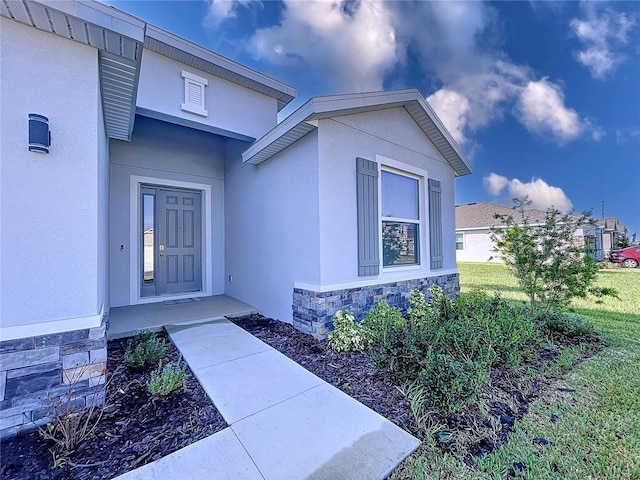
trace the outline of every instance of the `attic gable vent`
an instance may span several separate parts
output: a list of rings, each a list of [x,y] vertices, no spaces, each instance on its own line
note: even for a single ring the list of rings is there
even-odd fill
[[[181,75],[184,80],[184,102],[181,106],[181,110],[206,117],[209,114],[205,108],[205,88],[208,84],[208,80],[204,78],[185,71],[182,71]]]

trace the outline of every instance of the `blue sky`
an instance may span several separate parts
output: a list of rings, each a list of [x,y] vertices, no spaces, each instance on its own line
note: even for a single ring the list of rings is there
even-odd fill
[[[113,6],[298,88],[298,98],[280,114],[286,116],[311,96],[402,88],[418,88],[474,163],[474,174],[456,180],[456,204],[483,201],[511,205],[511,198],[528,195],[536,208],[591,210],[600,219],[603,200],[606,217],[617,217],[640,237],[640,2],[457,2],[309,1],[202,0],[198,1],[109,1]]]

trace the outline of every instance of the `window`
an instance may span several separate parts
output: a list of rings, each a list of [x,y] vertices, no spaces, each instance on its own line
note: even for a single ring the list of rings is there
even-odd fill
[[[142,200],[141,204],[142,212],[142,247],[143,251],[142,260],[142,286],[141,290],[142,296],[154,295],[156,282],[155,273],[155,239],[156,235],[155,226],[155,200],[156,192],[155,188],[142,186],[141,190]]]
[[[463,233],[456,233],[456,250],[464,250]]]
[[[208,80],[204,78],[185,71],[182,71],[181,75],[184,80],[184,102],[181,107],[183,111],[185,111],[206,117],[209,114],[205,108],[205,88],[208,84]]]
[[[383,266],[388,267],[420,264],[420,258],[420,179],[411,175],[385,170],[381,170],[381,194],[382,244]]]

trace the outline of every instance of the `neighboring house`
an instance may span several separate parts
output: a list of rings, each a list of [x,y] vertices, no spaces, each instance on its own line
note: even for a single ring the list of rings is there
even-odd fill
[[[616,245],[620,238],[627,235],[627,230],[624,224],[619,223],[618,218],[607,218],[605,219],[598,220],[598,226],[603,229],[603,246],[605,259],[606,257],[607,259],[611,251],[617,249]]]
[[[513,208],[484,202],[479,202],[463,205],[456,205],[455,210],[456,232],[456,256],[458,262],[503,262],[502,255],[494,250],[494,243],[491,239],[491,228],[502,226],[500,220],[495,218],[495,214],[504,215],[511,215],[516,223],[522,223],[521,213]],[[586,226],[577,230],[574,235],[576,241],[585,246],[593,257],[597,260],[604,260],[602,245],[603,237],[601,228]],[[527,214],[531,225],[542,225],[545,221],[546,212],[542,210],[528,209]]]
[[[103,382],[102,369],[106,360],[106,324],[109,308],[197,296],[230,295],[318,337],[326,335],[336,309],[350,308],[360,317],[380,298],[401,306],[410,290],[438,283],[452,296],[459,290],[455,255],[454,178],[471,173],[470,162],[416,89],[312,98],[278,125],[277,113],[295,98],[295,89],[111,7],[95,2],[40,2],[25,0],[0,3],[1,110],[0,365],[0,416],[5,436],[43,421],[46,395],[62,395],[71,376],[81,373],[85,388]],[[75,364],[91,360],[93,370],[78,372]],[[48,141],[46,117],[51,131],[51,146]]]

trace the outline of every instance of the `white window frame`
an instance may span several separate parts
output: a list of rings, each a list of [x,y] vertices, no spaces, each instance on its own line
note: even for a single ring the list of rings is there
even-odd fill
[[[184,111],[206,117],[208,116],[208,112],[205,108],[205,87],[209,84],[207,79],[183,70],[180,74],[184,80],[184,103],[182,103],[181,108]],[[200,99],[199,103],[194,103],[189,101],[189,89],[193,86],[200,90]]]
[[[427,242],[426,237],[428,233],[426,221],[425,188],[428,171],[411,166],[395,160],[377,155],[376,160],[378,164],[379,171],[378,194],[379,228],[379,241],[380,275],[392,275],[401,272],[422,269],[424,268],[424,256],[427,251]],[[386,171],[418,180],[418,220],[395,217],[386,217],[382,216],[382,171]],[[413,264],[385,266],[383,259],[383,221],[396,221],[400,223],[412,223],[418,225],[418,262]]]
[[[465,249],[465,236],[464,232],[456,232],[456,241],[455,243],[456,247],[456,251],[464,251]],[[457,239],[458,235],[461,235],[462,241],[461,239],[462,248],[458,249],[457,247],[458,243],[459,243]]]

